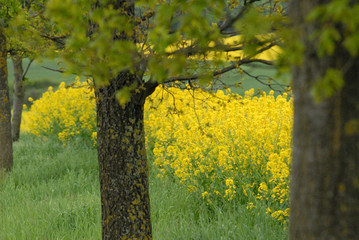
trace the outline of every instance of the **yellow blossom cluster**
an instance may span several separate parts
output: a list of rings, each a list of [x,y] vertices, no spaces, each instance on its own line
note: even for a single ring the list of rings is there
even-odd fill
[[[28,99],[33,102],[30,110],[24,113],[24,117],[26,120],[26,124],[22,127],[22,131],[28,131],[32,134],[39,136],[57,135],[58,139],[62,141],[66,141],[71,139],[76,136],[90,137],[96,129],[96,121],[95,100],[93,91],[90,80],[81,83],[78,77],[71,87],[66,87],[64,82],[61,83],[57,91],[53,91],[53,87],[49,87],[47,92],[45,92],[39,100]]]
[[[286,221],[289,213],[288,204],[288,186],[289,168],[291,156],[291,135],[293,115],[292,99],[288,97],[286,93],[275,98],[272,91],[267,95],[263,91],[259,97],[254,96],[254,90],[247,91],[244,97],[234,94],[226,94],[220,90],[215,93],[210,93],[200,90],[187,90],[183,91],[177,88],[171,88],[159,87],[146,103],[145,126],[148,148],[153,150],[155,158],[154,163],[159,169],[158,177],[163,178],[167,177],[176,178],[188,187],[189,191],[198,193],[209,205],[221,201],[237,201],[247,204],[248,209],[255,208],[254,201],[264,201],[268,207],[267,212],[280,221]]]
[[[256,203],[262,201],[266,206],[266,212],[280,221],[285,222],[289,216],[288,199],[289,169],[291,157],[291,136],[293,116],[292,99],[285,94],[274,97],[273,92],[267,94],[263,92],[258,96],[254,96],[254,90],[247,91],[244,97],[231,93],[229,88],[226,95],[221,89],[215,93],[190,89],[182,90],[178,88],[160,86],[147,100],[145,106],[145,125],[147,148],[148,152],[154,155],[153,165],[158,169],[158,177],[176,179],[187,187],[189,191],[195,194],[207,204],[219,204],[230,201],[240,204],[245,204],[250,211],[256,208]],[[33,102],[30,110],[23,113],[27,123],[22,130],[27,129],[31,133],[39,136],[55,134],[62,141],[67,141],[76,136],[82,135],[96,142],[96,118],[94,93],[89,81],[81,83],[78,78],[72,87],[66,87],[62,82],[55,93],[51,88],[43,94],[42,98]]]

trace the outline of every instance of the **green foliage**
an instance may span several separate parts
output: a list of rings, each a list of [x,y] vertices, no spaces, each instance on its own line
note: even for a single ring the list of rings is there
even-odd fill
[[[43,0],[23,1],[17,0],[18,6],[16,14],[12,14],[8,21],[8,28],[6,29],[6,33],[8,40],[8,48],[13,54],[24,58],[28,57],[33,59],[48,53],[53,52],[57,48],[57,44],[51,40],[56,34],[56,30],[53,24],[45,18],[43,14],[44,10],[44,5],[48,0]]]
[[[307,15],[307,21],[312,22],[316,21],[326,27],[317,30],[311,37],[313,39],[318,39],[317,46],[318,55],[322,57],[327,55],[331,56],[335,54],[335,50],[341,47],[349,52],[353,56],[357,56],[359,52],[359,14],[358,16],[359,7],[358,3],[354,4],[347,0],[332,0],[328,4],[320,5]],[[313,87],[312,93],[317,102],[322,98],[331,96],[342,88],[344,84],[343,75],[340,69],[329,68],[323,77],[324,78],[318,80]]]
[[[326,71],[326,72],[323,78],[317,80],[312,88],[312,95],[313,95],[316,102],[320,102],[323,98],[326,98],[331,96],[334,94],[344,86],[344,82],[342,74],[340,70],[331,68]]]
[[[329,56],[335,58],[335,54],[338,53],[338,48],[341,51],[346,51],[353,57],[359,55],[359,3],[354,3],[348,0],[333,0],[328,3],[319,5],[309,12],[305,20],[308,22],[318,24],[322,27],[316,29],[307,39],[303,39],[300,29],[291,29],[285,28],[281,31],[285,45],[284,52],[279,58],[278,64],[283,72],[288,71],[290,65],[295,65],[300,66],[303,62],[303,57],[305,50],[303,42],[310,41],[314,44],[316,50],[316,54],[321,58]],[[316,102],[326,98],[330,97],[342,88],[344,84],[342,69],[334,69],[334,66],[330,66],[326,73],[320,79],[312,79],[316,82],[312,86],[311,92]]]
[[[201,77],[195,79],[205,79],[216,69],[220,69],[229,64],[223,61],[214,61],[209,57],[225,50],[230,52],[232,48],[243,46],[247,53],[242,57],[249,59],[257,55],[258,51],[279,37],[269,33],[282,21],[284,12],[281,1],[275,1],[271,4],[267,1],[248,1],[245,6],[243,1],[217,1],[213,0],[185,1],[178,0],[170,1],[145,0],[137,1],[134,7],[130,1],[124,5],[113,1],[90,1],[50,0],[47,5],[47,11],[46,16],[55,23],[60,34],[66,36],[66,45],[64,50],[59,53],[64,59],[70,72],[86,75],[90,75],[94,77],[96,85],[101,86],[116,76],[120,71],[127,70],[160,83],[180,76],[186,77],[195,73],[189,69],[202,69],[196,73]],[[224,39],[229,36],[228,30],[244,36],[241,41],[235,44],[225,43]],[[125,90],[118,94],[124,103],[123,95],[129,97]],[[200,60],[207,68],[198,68],[199,62],[192,59]],[[140,90],[141,83],[135,87]],[[234,24],[239,20],[240,24]]]
[[[359,8],[359,4],[352,4],[347,0],[334,0],[327,4],[319,6],[309,13],[307,19],[310,22],[317,21],[325,25],[325,28],[321,29],[314,33],[313,37],[319,37],[318,48],[318,53],[322,56],[326,54],[330,55],[334,54],[335,45],[342,43],[345,48],[355,57],[358,53],[358,47],[359,39],[358,35],[359,25],[359,18],[358,14]],[[340,26],[340,33],[338,26]]]
[[[17,15],[21,8],[21,5],[19,0],[0,0],[0,15],[1,23],[4,27],[5,26],[7,25],[6,21]]]

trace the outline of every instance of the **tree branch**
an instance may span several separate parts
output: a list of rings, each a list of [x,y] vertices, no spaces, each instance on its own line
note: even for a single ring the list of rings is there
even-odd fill
[[[22,80],[24,80],[27,73],[30,67],[34,60],[35,59],[30,59],[30,61],[27,66],[22,76]]]
[[[223,23],[220,27],[220,32],[222,33],[229,28],[232,27],[235,22],[240,18],[241,18],[250,5],[255,2],[259,1],[261,0],[250,0],[249,2],[245,1],[244,5],[234,17],[232,17],[229,15],[227,19]]]
[[[144,87],[145,89],[144,96],[145,98],[152,94],[155,90],[156,88],[159,84],[158,82],[152,81],[152,78],[150,78],[150,80],[144,83]]]
[[[273,62],[271,61],[266,60],[262,59],[258,59],[252,58],[261,53],[268,50],[274,46],[278,45],[277,44],[276,42],[273,42],[268,45],[260,49],[253,55],[243,59],[235,62],[231,65],[224,68],[220,70],[216,70],[211,73],[213,77],[227,72],[239,67],[241,65],[251,63],[261,63],[269,65],[273,65]],[[168,83],[178,81],[196,80],[202,77],[206,77],[204,75],[200,75],[196,74],[195,75],[187,76],[179,76],[170,78],[163,83]]]
[[[237,68],[241,65],[251,63],[261,63],[269,65],[273,65],[273,63],[274,62],[261,59],[242,59],[244,60],[237,61],[230,65],[226,67],[219,70],[216,70],[212,71],[211,75],[214,77],[225,73]],[[169,83],[177,81],[181,81],[196,80],[200,78],[205,77],[205,75],[193,74],[195,75],[187,76],[181,76],[169,78],[169,79],[163,82],[164,83]]]
[[[57,72],[63,73],[66,71],[63,70],[55,69],[48,67],[44,66],[40,66],[48,70],[54,71]]]
[[[62,45],[63,46],[65,46],[64,38],[65,39],[69,36],[51,36],[43,34],[41,34],[41,38],[42,37],[46,39],[50,40]]]

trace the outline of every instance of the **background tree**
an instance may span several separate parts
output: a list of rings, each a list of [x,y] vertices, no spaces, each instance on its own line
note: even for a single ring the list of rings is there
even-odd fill
[[[13,65],[14,77],[14,87],[13,108],[13,112],[12,116],[11,127],[12,137],[13,141],[18,141],[20,136],[21,119],[25,95],[25,90],[24,83],[26,75],[33,60],[32,58],[27,66],[24,72],[23,65],[23,58],[24,58],[23,54],[16,51],[10,51],[10,54]]]
[[[1,98],[0,105],[0,149],[1,147],[0,156],[0,170],[9,170],[12,168],[13,164],[12,139],[11,136],[11,108],[9,98],[9,92],[7,74],[7,57],[6,42],[6,38],[4,34],[4,30],[2,26],[0,26],[0,87],[0,100]]]
[[[297,49],[304,49],[302,56],[292,51],[299,62],[293,69],[293,84],[295,117],[294,115],[293,157],[291,193],[290,239],[358,239],[359,233],[358,225],[359,217],[359,94],[358,23],[359,1],[313,0],[292,1],[290,7],[291,16],[296,32],[296,38],[301,41],[292,45]]]
[[[252,63],[272,64],[272,62],[261,58],[259,54],[276,46],[279,38],[274,33],[281,25],[283,9],[279,1],[216,1],[212,0],[190,1],[137,1],[115,0],[93,1],[50,0],[47,5],[49,17],[58,29],[56,40],[65,39],[65,49],[59,53],[67,64],[69,71],[93,77],[97,104],[97,133],[101,194],[103,239],[152,239],[150,215],[148,171],[143,124],[143,112],[145,100],[159,84],[188,83],[189,87],[204,86],[217,76],[232,70],[242,71],[241,66]],[[228,55],[237,50],[244,50],[242,55],[231,61],[222,61],[224,51]],[[233,35],[240,35],[236,42],[226,43],[223,38]]]
[[[9,19],[17,13],[18,6],[16,1],[5,1],[1,0],[0,3],[0,64],[0,150],[0,170],[9,170],[12,168],[13,164],[12,139],[11,134],[11,108],[9,98],[8,78],[7,63],[7,58],[8,54],[7,49],[7,41],[5,31],[5,27],[7,27]]]
[[[18,141],[20,134],[21,119],[25,94],[24,82],[26,78],[26,75],[32,63],[37,56],[38,51],[44,52],[43,49],[47,49],[51,51],[53,43],[49,38],[52,34],[50,25],[47,19],[43,15],[45,5],[43,4],[47,1],[41,0],[17,0],[17,11],[16,15],[12,16],[10,20],[10,26],[7,32],[8,48],[13,65],[14,73],[14,93],[13,110],[11,128],[13,141]],[[26,25],[26,31],[17,34],[11,30],[13,26],[19,27],[19,23],[24,28]],[[23,64],[23,58],[29,58],[30,60],[24,71]],[[43,33],[41,38],[36,34],[33,33],[41,30]],[[28,42],[29,41],[37,44],[26,44],[23,42]]]

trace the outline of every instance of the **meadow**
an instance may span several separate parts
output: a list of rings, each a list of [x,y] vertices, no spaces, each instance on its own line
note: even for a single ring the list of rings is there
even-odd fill
[[[45,141],[25,133],[14,146],[15,164],[12,173],[7,176],[2,176],[0,182],[0,239],[101,239],[99,182],[96,152],[93,146],[81,141],[73,142],[65,147],[56,139],[50,138]],[[157,171],[151,167],[150,172],[150,183],[151,205],[154,239],[286,239],[286,233],[282,225],[269,216],[263,213],[257,215],[248,212],[244,205],[230,204],[209,210],[203,203],[180,184],[174,181],[163,181],[156,177]]]
[[[220,91],[214,93],[196,92],[196,100],[191,96],[194,92],[172,88],[158,88],[146,105],[146,128],[147,152],[150,165],[150,191],[152,220],[154,239],[287,239],[288,199],[288,182],[290,155],[292,110],[290,96],[279,95],[269,91],[257,95],[254,90],[236,89],[241,95]],[[25,111],[21,140],[14,145],[14,168],[11,173],[0,177],[0,239],[101,239],[99,183],[95,142],[94,105],[91,90],[86,87],[90,84],[83,79],[70,88],[65,88],[65,83],[49,88],[40,99],[31,101],[31,109]],[[235,80],[239,76],[234,74],[226,76]],[[276,74],[265,69],[262,74]]]

